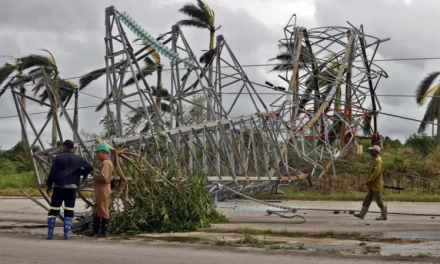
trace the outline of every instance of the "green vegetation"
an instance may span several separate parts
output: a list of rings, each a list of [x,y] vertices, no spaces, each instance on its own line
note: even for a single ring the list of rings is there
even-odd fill
[[[30,193],[36,193],[35,180],[33,176],[31,159],[30,161],[27,153],[27,149],[24,142],[18,142],[14,147],[9,150],[3,151],[0,150],[0,195],[14,195],[19,194],[19,190],[24,190]]]
[[[150,232],[186,232],[208,227],[213,223],[226,222],[226,217],[217,211],[213,201],[206,188],[206,177],[202,174],[197,172],[190,174],[182,171],[173,164],[165,164],[159,167],[153,167],[151,158],[160,155],[165,155],[164,149],[157,149],[149,140],[149,155],[144,153],[143,156],[128,151],[122,152],[114,151],[116,159],[120,153],[124,161],[133,167],[134,180],[130,183],[126,182],[122,185],[119,191],[114,193],[112,202],[111,233],[116,234],[126,233],[131,234]],[[124,179],[124,174],[131,171],[124,171],[118,163],[114,167],[119,171],[119,175]]]
[[[381,248],[377,246],[373,247],[365,246],[362,251],[362,254],[371,254],[376,255],[380,254],[381,250]]]
[[[385,185],[404,188],[404,190],[385,189],[384,194],[385,201],[434,202],[440,201],[439,181],[440,177],[440,152],[435,146],[434,137],[414,134],[408,137],[405,143],[385,137],[383,142],[384,146],[382,154],[385,169],[384,173]],[[350,155],[335,161],[336,178],[329,176],[325,177],[320,181],[315,179],[311,188],[306,180],[292,186],[281,188],[284,194],[272,194],[265,192],[257,194],[256,198],[273,200],[280,199],[309,200],[326,200],[359,201],[363,200],[366,190],[364,184],[368,169],[369,156],[365,153],[361,155]],[[31,170],[32,166],[24,144],[19,143],[11,149],[0,152],[0,195],[21,195],[19,191],[23,189],[33,195],[38,195]],[[366,150],[370,143],[366,140],[359,140]]]

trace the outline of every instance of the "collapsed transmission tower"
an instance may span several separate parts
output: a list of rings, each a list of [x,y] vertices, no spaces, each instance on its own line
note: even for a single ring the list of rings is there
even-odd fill
[[[118,11],[113,5],[105,11],[106,118],[114,134],[104,139],[116,148],[121,146],[142,155],[148,151],[151,138],[159,149],[166,150],[166,156],[153,157],[154,165],[160,166],[163,161],[172,163],[188,172],[201,171],[207,176],[209,192],[225,197],[237,193],[254,193],[285,184],[291,184],[302,179],[324,176],[333,166],[333,161],[355,146],[359,131],[369,130],[374,135],[378,134],[376,117],[381,108],[375,92],[381,78],[388,75],[372,61],[381,42],[385,41],[365,34],[362,27],[327,27],[308,30],[289,22],[279,43],[288,48],[292,59],[285,67],[285,76],[279,75],[288,87],[275,87],[271,84],[263,85],[251,81],[239,62],[225,36],[218,36],[215,50],[207,63],[201,66],[179,26],[173,26],[170,31],[155,38],[126,13]],[[74,128],[73,123],[53,85],[46,73],[40,71],[10,83],[12,93],[33,161],[35,175],[42,195],[48,200],[40,185],[46,179],[53,157],[61,151],[57,147],[45,148],[40,138],[51,118],[38,130],[18,98],[20,86],[42,76],[44,77],[51,102],[47,104],[35,98],[28,98],[52,109],[60,108],[77,141],[77,152],[92,161],[96,140],[84,141]],[[169,60],[171,69],[168,75],[169,92],[165,97],[158,93],[159,87],[150,86],[142,66],[144,59],[154,52]],[[149,128],[148,132],[129,137],[123,137],[123,117],[130,111],[141,112]],[[182,113],[188,104],[207,110],[207,121],[195,124],[186,124]],[[270,103],[262,97],[261,85],[279,95],[278,99]],[[126,30],[130,31],[145,44],[136,51],[127,36]],[[252,109],[248,115],[238,115],[240,104]],[[132,88],[128,89],[123,84],[132,76],[134,81]],[[58,118],[53,118],[61,140],[63,139]],[[206,105],[191,99],[194,95],[202,96]],[[33,147],[38,145],[41,150],[33,153]],[[26,121],[32,129],[30,133],[26,129]],[[133,101],[140,102],[138,106],[133,105]],[[228,92],[233,92],[234,96],[227,96]]]

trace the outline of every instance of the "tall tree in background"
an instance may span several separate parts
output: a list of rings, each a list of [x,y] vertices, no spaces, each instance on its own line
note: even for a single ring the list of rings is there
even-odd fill
[[[434,82],[440,74],[440,70],[439,72],[434,72],[428,75],[419,85],[416,91],[416,101],[420,108],[427,102],[428,98],[431,98],[422,121],[417,132],[422,133],[427,129],[428,123],[431,123],[437,121],[437,131],[436,142],[439,147],[440,145],[440,83],[433,86]]]
[[[202,72],[206,72],[206,67],[208,67],[208,73],[209,85],[214,85],[213,77],[213,69],[212,64],[213,58],[215,54],[214,41],[215,37],[215,33],[218,28],[215,27],[215,14],[213,10],[205,3],[201,0],[197,0],[197,5],[190,3],[185,4],[179,11],[189,17],[188,19],[184,19],[178,22],[178,25],[187,26],[205,29],[208,29],[210,33],[209,50],[204,54],[200,58],[200,62],[205,64],[205,68]],[[208,92],[208,105],[213,106],[212,97],[212,92],[210,89]],[[207,116],[208,120],[212,120],[214,118],[213,113],[210,106],[208,110]],[[197,85],[198,81],[193,85]]]
[[[205,3],[201,0],[197,0],[197,5],[190,3],[185,4],[179,11],[189,17],[188,19],[179,20],[178,25],[187,26],[205,29],[209,30],[210,34],[209,51],[203,55],[200,59],[200,63],[208,63],[211,59],[214,53],[214,45],[215,33],[217,29],[215,26],[215,14],[213,10]]]
[[[8,56],[11,62],[12,63],[5,63],[0,69],[0,86],[4,85],[0,92],[0,97],[5,93],[11,80],[24,77],[25,71],[29,70],[31,72],[40,68],[49,68],[54,67],[48,57],[33,54],[33,55],[26,56],[17,58],[12,56]],[[27,108],[25,95],[26,93],[26,89],[23,84],[20,88],[20,94],[22,95],[20,100],[25,110]],[[22,140],[24,140],[24,131],[22,131]],[[23,116],[23,120],[26,120],[25,116]],[[25,123],[24,123],[26,128],[26,121]]]

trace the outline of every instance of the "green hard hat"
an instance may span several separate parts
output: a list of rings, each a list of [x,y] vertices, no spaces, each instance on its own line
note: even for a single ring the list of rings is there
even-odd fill
[[[99,143],[96,147],[95,151],[97,152],[102,151],[104,151],[108,153],[110,152],[109,146],[105,143]]]

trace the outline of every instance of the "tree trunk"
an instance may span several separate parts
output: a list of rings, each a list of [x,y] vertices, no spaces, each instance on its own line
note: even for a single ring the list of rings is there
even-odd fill
[[[74,92],[75,101],[74,102],[74,115],[73,120],[74,130],[77,134],[78,132],[79,125],[78,116],[78,88],[76,88],[76,90]],[[73,137],[74,142],[75,144],[78,140],[75,135],[75,133],[74,132]]]
[[[53,100],[52,107],[52,113],[53,117],[52,128],[52,141],[51,143],[52,147],[56,147],[57,145],[57,125],[58,121],[57,114],[58,105],[54,94],[52,96],[52,102]],[[59,91],[59,86],[58,77],[59,76],[55,75],[55,92],[58,93]]]
[[[213,76],[213,67],[212,63],[210,63],[208,71],[209,86],[208,93],[207,112],[207,120],[211,122],[214,118],[213,112],[214,110],[213,101],[212,97],[213,93],[212,89],[214,89]],[[210,54],[214,49],[214,43],[215,31],[210,31],[210,43],[209,48]]]
[[[161,126],[159,125],[161,112],[161,100],[162,82],[162,70],[160,65],[157,70],[157,82],[156,101],[155,99],[157,110],[158,110],[158,114],[155,119],[154,122],[155,129],[156,131],[160,131],[161,130]]]
[[[27,124],[26,120],[26,116],[24,112],[25,112],[27,108],[26,101],[26,97],[24,96],[26,92],[26,91],[24,87],[25,86],[21,86],[20,88],[20,92],[22,95],[20,99],[23,106],[22,112],[22,116],[24,129],[26,129],[26,124]],[[22,142],[25,142],[25,131],[22,131]]]

